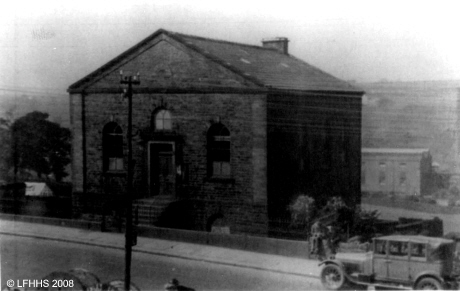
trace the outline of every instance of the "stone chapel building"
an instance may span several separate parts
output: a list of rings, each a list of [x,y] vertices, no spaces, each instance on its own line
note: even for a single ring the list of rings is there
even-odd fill
[[[128,102],[122,96],[126,87],[120,83],[120,70],[126,75],[139,75],[140,84],[133,86],[133,112],[134,204],[139,210],[140,223],[153,225],[209,231],[216,222],[229,227],[231,233],[267,235],[272,226],[289,220],[288,205],[300,194],[307,194],[324,203],[330,196],[341,196],[350,205],[360,204],[361,128],[361,105],[363,92],[307,63],[289,55],[287,38],[264,39],[262,47],[181,34],[160,29],[142,41],[69,87],[73,152],[72,157],[73,205],[74,215],[93,214],[106,214],[123,206],[122,198],[126,190]]]

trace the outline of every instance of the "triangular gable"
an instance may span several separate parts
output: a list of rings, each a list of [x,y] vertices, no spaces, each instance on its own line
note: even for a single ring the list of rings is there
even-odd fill
[[[83,78],[69,86],[68,91],[76,90],[80,89],[86,85],[91,84],[99,76],[114,66],[119,63],[129,55],[142,48],[145,43],[159,36],[164,31],[160,29],[139,43],[121,54],[102,66]]]
[[[165,30],[160,30],[155,33],[95,71],[69,87],[69,93],[87,90],[106,91],[119,89],[120,69],[127,75],[133,75],[139,73],[141,77],[141,88],[162,88],[221,87],[240,88],[249,87],[254,88],[258,87],[254,80],[243,76],[235,72],[196,50],[172,37]]]

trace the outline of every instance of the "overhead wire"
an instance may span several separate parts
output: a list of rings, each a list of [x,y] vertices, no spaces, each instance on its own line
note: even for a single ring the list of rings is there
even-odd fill
[[[399,122],[393,118],[402,118],[404,122],[423,123],[431,123],[433,126],[442,125],[456,124],[457,120],[455,113],[455,106],[451,111],[451,115],[442,112],[437,115],[428,117],[419,113],[415,110],[405,111],[403,109],[391,111],[383,111],[379,108],[371,111],[365,106],[354,109],[346,108],[346,109],[329,106],[305,104],[306,102],[302,101],[303,105],[296,102],[292,104],[281,102],[267,101],[267,110],[278,110],[283,111],[288,110],[295,106],[295,108],[306,113],[300,114],[294,114],[290,116],[285,116],[273,118],[269,123],[272,126],[283,126],[286,128],[292,127],[298,130],[300,122],[309,128],[316,129],[324,129],[325,126],[318,124],[313,119],[331,111],[342,112],[347,114],[356,115],[350,119],[352,123],[361,122],[361,117],[363,117],[361,126],[364,131],[375,129],[382,131],[389,134],[396,134],[410,130],[416,130],[416,128],[411,128],[406,124],[402,124],[401,126],[397,126],[391,123]],[[54,93],[49,91],[43,91],[33,87],[11,88],[13,87],[2,87],[0,91],[26,93],[39,95],[44,98],[49,97],[67,97],[67,94]],[[239,122],[254,122],[253,118],[240,118]],[[430,136],[417,136],[421,138],[433,138]],[[349,128],[337,128],[337,129],[347,131]],[[188,117],[189,121],[196,119]],[[429,110],[434,110],[432,106]],[[370,118],[365,118],[371,114]],[[386,125],[387,128],[381,128]]]

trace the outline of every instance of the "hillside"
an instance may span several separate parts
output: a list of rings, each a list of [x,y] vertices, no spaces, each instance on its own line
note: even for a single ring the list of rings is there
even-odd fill
[[[459,165],[458,150],[458,127],[457,112],[460,81],[431,81],[427,82],[397,82],[363,83],[356,84],[366,92],[363,102],[363,117],[362,140],[363,147],[429,148],[433,157],[433,161],[440,164],[440,169],[447,172],[455,172]]]
[[[453,81],[399,82],[358,83],[354,84],[366,92],[363,102],[362,143],[363,147],[398,147],[429,148],[433,156],[433,161],[440,164],[440,169],[447,172],[453,172],[460,168],[458,134],[459,123],[457,119],[460,80]],[[48,94],[23,94],[19,96],[5,93],[0,96],[0,116],[4,116],[5,111],[12,109],[16,118],[36,110],[49,113],[51,121],[57,122],[66,127],[70,127],[69,106],[69,95],[52,93]]]
[[[4,93],[6,94],[0,95],[0,117],[5,117],[5,113],[8,111],[12,111],[14,118],[18,118],[28,113],[35,111],[47,112],[50,116],[48,120],[58,123],[62,126],[67,128],[70,126],[69,105],[69,96],[64,94],[61,95],[55,94],[32,95],[22,94],[16,96],[12,94]]]

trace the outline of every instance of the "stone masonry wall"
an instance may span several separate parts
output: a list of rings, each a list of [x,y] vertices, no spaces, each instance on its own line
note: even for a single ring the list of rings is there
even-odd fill
[[[269,118],[268,127],[268,198],[269,216],[271,221],[282,224],[287,227],[290,221],[290,214],[287,207],[300,195],[307,195],[313,197],[319,204],[323,204],[333,196],[341,196],[350,206],[360,204],[360,167],[361,147],[360,142],[361,98],[357,96],[347,97],[332,93],[327,95],[270,95],[268,99],[268,114]]]
[[[184,192],[180,198],[198,201],[199,209],[194,209],[196,220],[196,228],[203,229],[211,216],[220,212],[224,215],[224,219],[233,233],[254,233],[265,234],[267,230],[266,201],[266,131],[263,126],[266,122],[265,95],[215,94],[135,94],[133,98],[133,131],[149,129],[151,122],[152,112],[160,106],[164,107],[171,112],[173,120],[173,132],[183,140],[182,153],[183,163],[188,166],[188,181],[183,186]],[[105,124],[111,121],[118,122],[126,135],[127,125],[127,101],[117,94],[89,94],[86,99],[87,189],[88,193],[120,195],[124,190],[125,177],[118,177],[120,185],[120,193],[104,193],[102,165],[102,130]],[[214,180],[207,177],[207,160],[206,139],[207,129],[218,120],[229,129],[231,137],[231,164],[232,180]],[[149,197],[148,184],[147,141],[140,135],[133,137],[133,157],[136,161],[134,181],[137,197]],[[127,153],[126,137],[124,141],[125,157]],[[80,175],[81,171],[77,171],[75,175]]]
[[[223,214],[223,222],[229,225],[232,233],[267,233],[266,120],[266,96],[262,94],[177,94],[173,93],[155,94],[145,93],[139,94],[135,92],[133,99],[133,133],[141,132],[133,140],[133,157],[135,161],[134,186],[137,198],[148,197],[148,141],[154,139],[155,135],[146,138],[143,132],[149,132],[152,112],[161,106],[171,111],[173,119],[173,131],[182,152],[180,158],[188,177],[179,187],[177,194],[182,201],[190,201],[189,206],[193,211],[194,228],[204,229],[212,222],[208,219],[219,213]],[[207,57],[166,36],[162,35],[139,48],[133,53],[89,78],[88,83],[83,83],[81,90],[86,91],[85,102],[86,172],[82,171],[83,167],[78,160],[74,166],[79,168],[75,175],[75,181],[85,181],[85,196],[91,197],[95,195],[119,198],[125,189],[126,175],[111,177],[102,175],[102,132],[104,125],[111,121],[119,123],[126,135],[127,127],[127,101],[121,97],[122,87],[119,73],[122,69],[125,75],[133,75],[139,72],[141,77],[140,92],[150,92],[155,89],[186,93],[188,88],[204,90],[210,92],[216,89],[220,92],[228,92],[223,88],[230,88],[232,93],[239,89],[258,88],[258,86]],[[206,132],[217,119],[229,129],[231,136],[231,165],[232,179],[224,180],[210,180],[207,176]],[[73,126],[78,136],[81,126],[81,122],[76,118]],[[81,108],[80,103],[75,99],[75,118]],[[74,146],[82,148],[79,140],[74,140]],[[80,155],[81,150],[77,149],[74,156]],[[125,137],[125,155],[128,153]]]

